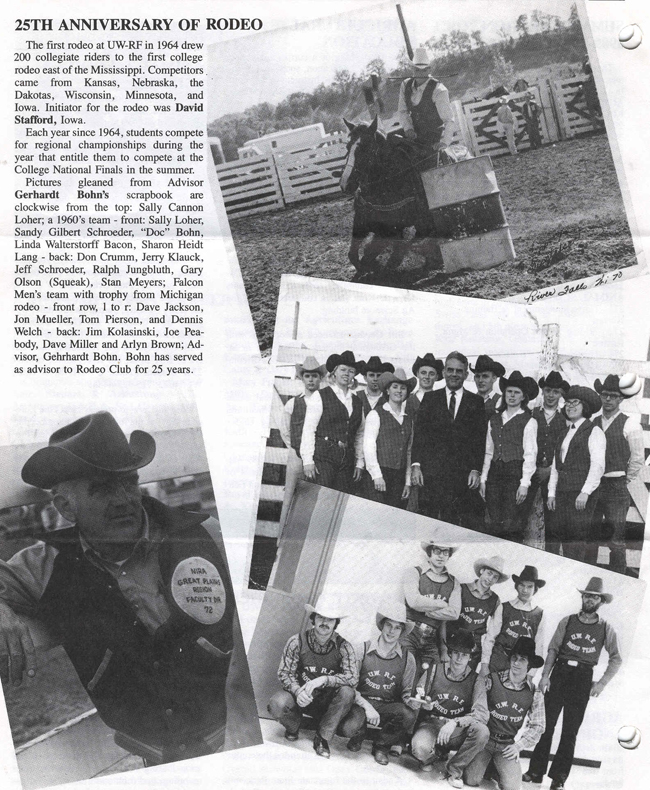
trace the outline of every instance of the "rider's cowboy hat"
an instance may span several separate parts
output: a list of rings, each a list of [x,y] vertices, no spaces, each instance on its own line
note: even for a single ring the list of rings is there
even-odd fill
[[[304,373],[317,373],[322,377],[326,376],[327,370],[325,365],[320,365],[314,356],[309,356],[301,363],[295,363],[296,378],[301,378]]]
[[[397,601],[386,601],[378,609],[376,613],[376,624],[378,629],[381,630],[381,624],[382,620],[387,619],[401,623],[405,626],[402,632],[403,637],[407,635],[414,629],[414,623],[407,620],[407,613],[404,603]]]
[[[417,384],[417,380],[414,378],[407,378],[405,371],[401,368],[397,368],[394,372],[386,372],[381,375],[379,381],[380,388],[384,391],[393,383],[397,383],[405,385],[407,389],[407,395],[411,393]]]

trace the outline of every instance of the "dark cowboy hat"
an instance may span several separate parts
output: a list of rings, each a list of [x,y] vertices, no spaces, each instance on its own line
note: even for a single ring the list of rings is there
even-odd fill
[[[471,632],[464,629],[458,629],[447,638],[445,643],[449,651],[455,651],[471,655],[474,651],[475,647],[475,641]]]
[[[520,389],[523,393],[525,398],[529,401],[537,397],[539,390],[538,386],[532,377],[523,376],[520,371],[514,370],[509,378],[501,377],[499,384],[503,394],[508,387],[515,387]]]
[[[27,461],[21,470],[24,483],[49,490],[62,481],[92,477],[100,473],[119,473],[133,471],[149,464],[155,455],[156,447],[154,438],[144,431],[134,430],[128,440],[113,416],[104,410],[81,418],[51,434],[48,446],[37,451]]]
[[[633,397],[640,392],[642,386],[642,382],[637,375],[632,373],[620,377],[614,374],[609,374],[602,383],[597,378],[594,383],[594,388],[599,395],[604,391],[616,393],[627,399]]]
[[[417,384],[417,380],[414,378],[407,378],[405,371],[401,368],[399,368],[393,372],[385,372],[380,376],[379,383],[380,388],[385,392],[391,384],[396,382],[397,383],[406,385],[407,389],[407,395],[411,393]]]
[[[603,592],[603,579],[599,577],[592,577],[587,585],[585,589],[577,589],[581,594],[585,594],[599,595],[602,599],[604,603],[610,603],[613,599],[613,595],[608,593]]]
[[[504,366],[487,355],[479,355],[477,358],[474,369],[470,364],[470,369],[472,373],[477,374],[475,373],[491,372],[498,376],[504,376],[506,372]]]
[[[538,569],[534,566],[526,565],[520,575],[512,574],[512,579],[515,585],[515,586],[521,582],[534,582],[537,590],[545,586],[546,581],[538,578]]]
[[[535,643],[533,639],[529,637],[521,636],[517,640],[509,652],[510,657],[516,654],[527,658],[529,663],[529,669],[536,669],[544,665],[544,659],[536,654],[535,649]]]
[[[358,372],[365,376],[369,372],[384,373],[388,372],[393,373],[395,369],[391,363],[386,362],[382,362],[378,356],[371,356],[366,363],[363,359],[357,363],[357,368]]]
[[[587,387],[576,385],[572,385],[564,396],[566,401],[579,400],[586,404],[593,414],[600,411],[602,405],[599,395],[593,390]]]
[[[336,367],[342,364],[354,368],[358,370],[360,364],[356,361],[352,351],[347,350],[340,354],[333,354],[329,356],[326,362],[326,370],[331,373]]]
[[[430,352],[428,352],[422,357],[418,356],[415,361],[412,367],[412,371],[414,375],[417,375],[420,368],[424,366],[432,367],[437,370],[438,377],[442,376],[442,372],[444,367],[444,362],[440,359],[436,359],[434,355]]]
[[[301,378],[304,373],[317,373],[323,378],[327,372],[325,365],[320,365],[314,356],[309,356],[301,363],[295,363],[296,378]]]
[[[545,377],[541,377],[538,382],[540,389],[544,389],[546,387],[554,389],[560,389],[565,393],[569,390],[570,386],[569,382],[563,379],[560,373],[556,371],[552,371]]]

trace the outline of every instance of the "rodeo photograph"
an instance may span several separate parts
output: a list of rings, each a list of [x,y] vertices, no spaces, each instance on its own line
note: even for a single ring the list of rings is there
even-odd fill
[[[563,0],[505,1],[489,8],[475,0],[433,3],[415,0],[403,4],[383,3],[375,7],[213,45],[210,50],[207,132],[214,163],[213,189],[220,189],[262,351],[270,350],[280,276],[285,273],[482,298],[533,301],[633,276],[642,269],[633,238],[635,225],[630,206],[624,204],[614,136],[596,61],[588,51],[589,32],[576,4]]]

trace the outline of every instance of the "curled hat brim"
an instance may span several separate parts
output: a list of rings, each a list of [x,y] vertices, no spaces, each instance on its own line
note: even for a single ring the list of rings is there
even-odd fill
[[[103,465],[88,462],[72,451],[58,445],[50,445],[35,452],[24,465],[21,474],[23,481],[29,485],[44,489],[50,489],[64,481],[91,477],[99,473],[121,473],[134,471],[148,465],[153,460],[156,450],[155,438],[145,431],[136,430],[131,433],[129,447],[131,458],[127,463],[122,462],[118,465]]]
[[[479,558],[474,564],[474,573],[478,576],[480,572],[483,568],[488,568],[498,573],[499,573],[499,580],[494,584],[499,584],[506,581],[510,579],[510,575],[505,573],[500,569],[491,564],[489,560],[485,558]]]
[[[382,630],[380,624],[382,620],[387,619],[402,623],[404,626],[402,633],[402,637],[410,634],[415,626],[415,623],[411,621],[399,619],[394,617],[389,614],[384,614],[379,609],[376,613],[376,618],[375,620],[378,630]]]
[[[324,611],[320,611],[316,609],[313,605],[309,604],[304,604],[305,611],[309,614],[317,614],[321,616],[328,619],[336,619],[341,620],[350,616],[343,614],[336,609],[329,609],[329,607],[323,607]]]
[[[546,580],[540,579],[533,579],[523,578],[515,574],[512,574],[512,579],[515,586],[521,582],[532,581],[535,585],[538,590],[546,585]]]
[[[298,362],[295,366],[296,374],[296,378],[300,379],[304,373],[318,373],[323,379],[327,374],[327,370],[325,365],[321,365],[315,369],[305,368],[300,364]]]
[[[578,589],[579,594],[597,595],[602,598],[604,603],[611,603],[613,600],[613,595],[609,593],[600,592],[593,590],[582,589]]]
[[[420,545],[421,545],[422,550],[426,552],[428,548],[434,546],[439,548],[448,549],[450,550],[450,557],[460,546],[447,543],[443,541],[428,540],[430,541],[421,541]]]

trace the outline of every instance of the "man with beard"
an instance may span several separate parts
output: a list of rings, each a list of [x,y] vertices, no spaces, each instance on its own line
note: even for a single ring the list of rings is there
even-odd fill
[[[489,739],[487,702],[484,679],[473,671],[470,665],[470,656],[474,647],[474,639],[469,631],[458,631],[448,639],[446,645],[449,655],[448,663],[434,664],[428,669],[425,690],[425,701],[422,706],[417,728],[412,738],[411,751],[423,771],[432,771],[434,760],[442,758],[451,751],[456,752],[446,763],[449,784],[455,788],[463,788],[462,774],[464,770],[485,747]]]
[[[363,409],[360,399],[350,390],[358,365],[351,350],[339,354],[333,354],[326,360],[326,368],[333,378],[332,385],[314,393],[307,405],[300,448],[305,479],[347,493],[351,493],[353,484],[360,481],[364,466],[363,451]]]
[[[494,414],[502,399],[501,395],[493,390],[496,383],[506,372],[504,366],[487,355],[478,355],[474,369],[470,364],[470,369],[474,375],[474,381],[477,389],[477,393],[483,398],[485,407],[486,416],[488,420]]]
[[[402,644],[407,646],[415,655],[419,668],[425,663],[430,664],[440,662],[440,628],[443,621],[453,621],[458,619],[461,606],[461,594],[459,581],[447,571],[446,563],[458,546],[446,542],[443,537],[437,537],[421,542],[421,547],[429,559],[427,564],[408,568],[404,574],[403,585],[408,619],[416,623],[413,631],[402,639]]]
[[[461,584],[461,609],[458,621],[443,623],[443,640],[448,641],[450,636],[461,631],[470,633],[474,641],[469,664],[475,670],[482,661],[482,645],[488,626],[497,617],[502,618],[502,605],[498,595],[492,589],[493,585],[507,581],[510,577],[503,572],[504,561],[502,557],[496,555],[489,558],[479,558],[474,564],[475,581]],[[442,660],[446,661],[446,654],[444,650]]]
[[[520,576],[513,573],[512,577],[517,593],[516,598],[503,604],[489,623],[483,644],[481,673],[486,675],[490,672],[505,670],[508,666],[510,651],[517,640],[523,636],[533,639],[537,654],[543,654],[543,610],[532,601],[539,589],[545,586],[545,580],[538,578],[538,569],[534,566],[525,566]]]
[[[601,577],[592,577],[586,587],[578,591],[582,597],[582,605],[579,612],[563,618],[558,625],[549,647],[539,687],[541,692],[545,694],[546,728],[532,755],[527,773],[523,777],[525,782],[541,783],[547,769],[554,731],[559,715],[563,710],[563,720],[561,738],[549,772],[552,790],[562,790],[571,769],[577,736],[590,698],[598,696],[622,665],[615,630],[597,614],[601,605],[610,603],[614,597],[604,591]],[[598,663],[603,646],[608,654],[608,664],[600,680],[593,682],[593,671]]]
[[[313,740],[313,747],[317,755],[326,758],[330,757],[330,742],[341,722],[353,705],[358,677],[357,660],[353,646],[335,631],[341,620],[348,615],[342,615],[339,603],[330,596],[321,595],[315,606],[304,604],[312,625],[304,631],[291,637],[285,645],[277,675],[284,689],[271,698],[267,708],[269,713],[285,727],[285,738],[291,742],[298,739],[304,713],[312,717],[316,723],[316,733]]]
[[[487,425],[482,397],[462,388],[468,374],[468,359],[459,352],[452,352],[446,357],[444,371],[446,387],[425,394],[416,416],[412,449],[412,468],[411,483],[420,487],[420,511],[423,515],[466,527],[482,506],[478,490],[484,455]]]
[[[357,365],[358,372],[362,374],[366,383],[366,390],[360,392],[358,396],[361,401],[363,409],[364,417],[367,417],[370,411],[375,409],[385,401],[384,393],[379,383],[381,375],[385,373],[394,373],[395,369],[391,363],[384,362],[377,356],[371,356],[367,362],[359,361]]]
[[[231,584],[222,548],[213,541],[219,522],[205,514],[184,512],[170,507],[140,491],[137,470],[150,464],[156,452],[155,438],[143,431],[134,430],[128,440],[112,414],[102,411],[81,418],[51,434],[48,446],[36,451],[22,467],[23,482],[52,492],[53,505],[72,526],[36,536],[42,539],[0,564],[0,673],[4,682],[20,683],[24,669],[29,678],[36,673],[34,647],[21,615],[33,616],[60,640],[102,721],[114,730],[116,742],[152,765],[210,754],[221,749],[240,702],[252,691],[249,678],[240,677],[240,689],[230,688],[235,672],[247,673]],[[248,735],[237,745],[244,745],[257,728],[248,723]]]
[[[536,654],[534,640],[521,636],[512,647],[507,668],[499,672],[493,672],[485,679],[489,716],[488,726],[490,737],[485,749],[477,755],[465,770],[465,784],[479,787],[489,765],[493,763],[501,790],[520,790],[522,778],[519,756],[522,751],[533,747],[539,741],[545,726],[544,700],[541,692],[536,690],[528,675],[543,665],[543,659]]]
[[[413,628],[413,623],[407,621],[405,606],[399,602],[385,602],[376,613],[376,625],[380,632],[378,636],[365,642],[356,652],[359,674],[359,682],[353,707],[341,724],[341,735],[349,738],[347,749],[353,752],[360,751],[367,732],[367,724],[380,729],[373,742],[372,754],[379,765],[388,765],[390,748],[402,742],[411,730],[416,720],[418,704],[412,697],[416,672],[416,663],[412,654],[399,643],[400,637],[409,635]]]

